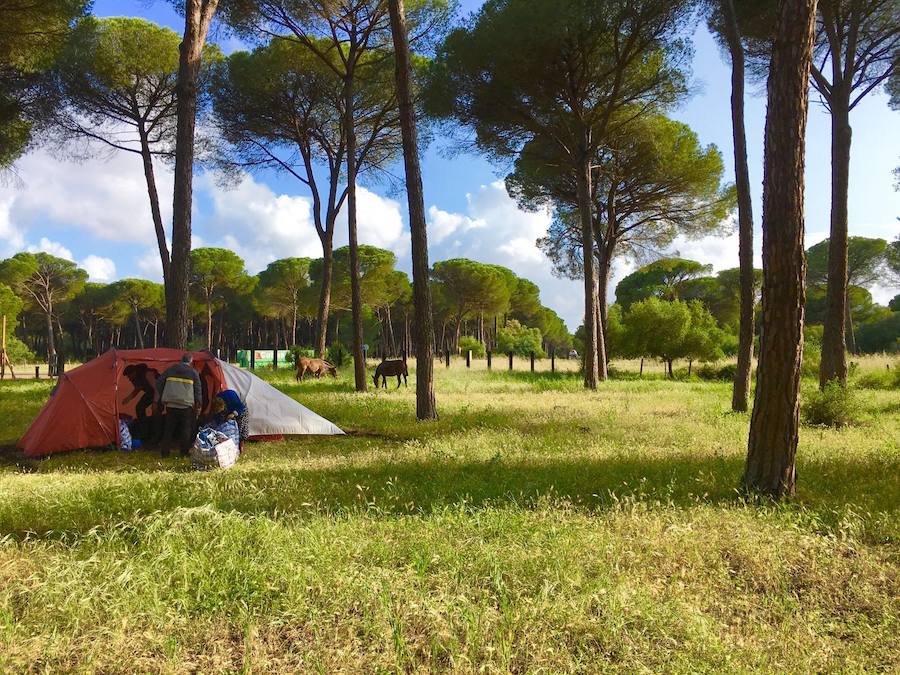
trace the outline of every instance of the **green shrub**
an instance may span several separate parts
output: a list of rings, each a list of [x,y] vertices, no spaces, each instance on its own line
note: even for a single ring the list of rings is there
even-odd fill
[[[496,352],[501,353],[513,352],[517,356],[528,357],[532,351],[539,358],[543,358],[545,354],[542,347],[542,335],[539,329],[527,327],[516,320],[509,320],[505,326],[499,330],[497,335]]]
[[[804,344],[803,355],[803,359],[801,369],[801,375],[804,377],[811,377],[818,378],[821,361],[821,348],[819,344],[815,342]]]
[[[807,396],[802,407],[803,417],[806,424],[841,428],[854,425],[859,423],[861,416],[861,407],[854,391],[847,387],[843,387],[837,382],[830,382],[823,391],[815,390]]]
[[[35,363],[37,359],[36,355],[30,350],[26,344],[14,336],[7,336],[7,353],[11,362],[16,365]]]
[[[703,364],[693,370],[695,374],[700,380],[717,381],[733,381],[736,370],[736,364],[727,364],[720,367],[713,364]]]
[[[335,365],[343,364],[348,353],[348,349],[338,342],[328,347],[326,354],[326,360]]]
[[[459,341],[459,345],[460,353],[464,355],[467,351],[471,351],[473,357],[480,358],[485,357],[485,349],[484,345],[472,336],[462,336]]]

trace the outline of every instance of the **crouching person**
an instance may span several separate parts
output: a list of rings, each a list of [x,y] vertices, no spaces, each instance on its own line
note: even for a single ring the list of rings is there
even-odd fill
[[[171,447],[177,435],[178,447],[182,456],[187,456],[196,436],[197,417],[201,409],[202,391],[199,375],[192,366],[192,356],[185,353],[180,363],[170,367],[157,379],[156,386],[160,407],[165,409],[161,450],[161,457],[169,457]]]

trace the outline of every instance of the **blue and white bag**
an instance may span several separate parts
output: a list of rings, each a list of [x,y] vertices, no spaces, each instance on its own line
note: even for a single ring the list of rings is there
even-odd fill
[[[226,435],[211,428],[207,427],[200,430],[191,451],[192,468],[196,470],[210,470],[217,467],[228,468],[235,464],[239,453],[238,448],[234,441]]]

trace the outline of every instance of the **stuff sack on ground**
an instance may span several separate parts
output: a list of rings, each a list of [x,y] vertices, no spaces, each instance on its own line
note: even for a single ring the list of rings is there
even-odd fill
[[[231,438],[220,432],[206,427],[199,432],[190,454],[191,458],[192,468],[203,471],[219,468],[229,468],[235,464],[239,455],[238,447]]]

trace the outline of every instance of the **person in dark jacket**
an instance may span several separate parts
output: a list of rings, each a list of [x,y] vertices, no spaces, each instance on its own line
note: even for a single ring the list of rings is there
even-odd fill
[[[176,432],[180,452],[183,457],[187,455],[196,435],[196,421],[201,408],[202,398],[202,389],[199,375],[192,366],[192,354],[184,354],[180,363],[170,367],[157,379],[156,386],[159,406],[165,408],[165,416],[161,452],[162,457],[168,457]]]
[[[124,369],[123,374],[133,386],[133,391],[122,401],[122,405],[127,405],[140,394],[141,397],[136,405],[135,413],[138,420],[142,420],[147,417],[147,409],[151,408],[155,399],[156,390],[154,384],[159,375],[158,371],[149,367],[145,364],[131,364]]]

